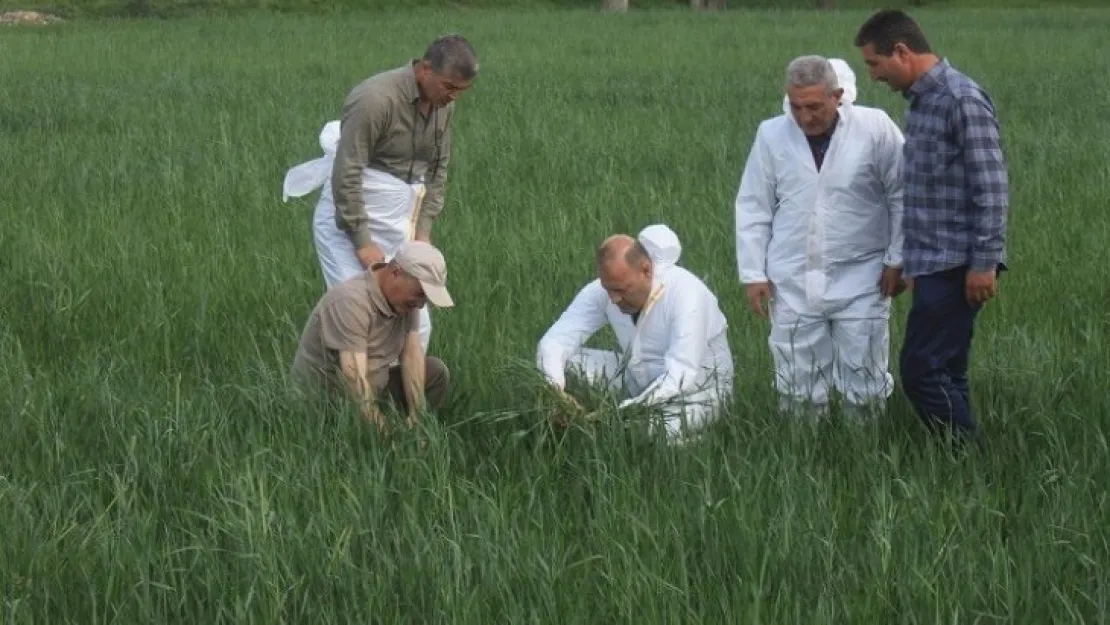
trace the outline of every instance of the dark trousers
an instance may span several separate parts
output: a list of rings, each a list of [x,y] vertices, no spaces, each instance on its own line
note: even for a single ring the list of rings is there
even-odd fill
[[[965,296],[966,266],[917,277],[913,284],[911,309],[908,315],[900,358],[900,375],[904,392],[925,424],[934,430],[937,425],[953,427],[957,433],[975,434],[978,428],[971,405],[967,374],[975,321],[981,306],[971,306]]]
[[[426,357],[425,364],[425,394],[426,408],[434,412],[441,406],[449,386],[449,371],[445,364],[437,357]],[[408,404],[404,389],[402,370],[400,366],[389,367],[388,378],[384,391],[400,410],[408,412]]]

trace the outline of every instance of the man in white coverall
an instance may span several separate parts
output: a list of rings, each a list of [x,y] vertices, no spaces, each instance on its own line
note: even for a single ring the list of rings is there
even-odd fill
[[[430,242],[432,225],[443,209],[445,180],[451,153],[451,128],[456,98],[469,87],[477,75],[478,65],[474,50],[464,38],[450,34],[431,43],[423,57],[369,77],[352,90],[344,103],[341,121],[328,122],[319,137],[325,156],[289,169],[283,185],[285,198],[302,196],[323,186],[313,221],[314,240],[327,288],[331,287],[365,271],[374,264],[390,260],[404,242],[412,240]],[[420,339],[426,351],[432,329],[427,306],[420,311]]]
[[[804,55],[788,65],[784,113],[760,123],[742,177],[735,204],[738,269],[753,311],[771,320],[769,343],[774,363],[781,410],[801,413],[808,403],[818,417],[826,413],[831,386],[840,389],[848,413],[857,417],[881,413],[894,387],[888,366],[890,299],[901,292],[902,204],[901,158],[904,139],[895,122],[880,109],[854,105],[855,75],[844,61]]]
[[[727,323],[712,292],[694,274],[676,265],[682,250],[676,234],[664,224],[645,227],[636,240],[626,235],[611,235],[597,250],[597,278],[585,286],[538,343],[537,364],[548,380],[562,391],[568,369],[595,382],[599,380],[628,394],[619,407],[635,404],[660,405],[666,416],[666,434],[674,441],[711,423],[722,402],[730,396],[733,384],[733,364],[726,333]],[[622,353],[583,348],[584,343],[608,322],[614,330]]]

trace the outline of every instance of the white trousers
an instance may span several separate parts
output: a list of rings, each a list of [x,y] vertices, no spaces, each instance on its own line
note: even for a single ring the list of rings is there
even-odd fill
[[[889,319],[885,316],[866,318],[843,318],[801,314],[787,306],[781,299],[776,299],[771,307],[771,329],[768,341],[775,367],[775,385],[783,407],[809,402],[821,413],[827,405],[831,388],[836,388],[843,394],[850,410],[857,412],[867,406],[881,405],[893,393],[893,377],[889,371]]]
[[[699,389],[685,397],[678,405],[668,405],[663,408],[666,433],[671,442],[682,444],[693,439],[705,428],[717,419],[722,399],[731,391],[731,372],[727,372],[718,388]],[[630,395],[620,374],[620,355],[611,351],[583,347],[572,356],[567,366],[568,370],[584,378],[592,384],[605,384],[609,389]]]
[[[330,185],[326,183],[318,201],[313,221],[313,239],[327,289],[365,271],[358,259],[354,246],[347,234],[338,228],[335,222],[335,210]],[[381,215],[371,215],[372,201],[366,201],[367,213],[371,220],[371,237],[386,256],[386,260],[391,259],[407,235],[408,220],[395,219],[396,223],[391,229],[389,223],[375,228],[375,221],[382,222]],[[420,335],[423,348],[427,354],[432,329],[429,306],[425,305],[420,311]],[[366,200],[380,200],[380,197],[367,197]]]

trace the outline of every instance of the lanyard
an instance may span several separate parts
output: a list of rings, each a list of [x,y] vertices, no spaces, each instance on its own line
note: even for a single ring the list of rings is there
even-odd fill
[[[640,333],[647,315],[661,297],[664,291],[664,284],[659,284],[652,292],[640,313],[639,319],[635,326],[633,337],[631,339],[627,350],[624,354],[623,363],[618,367],[619,375],[623,375],[628,366],[631,362],[634,354],[638,351]]]
[[[639,328],[642,326],[642,321],[661,296],[664,290],[664,284],[659,284],[652,292],[640,313],[639,320],[636,324],[637,330],[637,336]]]

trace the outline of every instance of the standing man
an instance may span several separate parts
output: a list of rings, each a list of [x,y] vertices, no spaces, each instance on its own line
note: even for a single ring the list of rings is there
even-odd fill
[[[551,384],[562,391],[565,387],[565,375],[569,367],[593,382],[602,381],[626,394],[619,408],[637,404],[660,407],[664,413],[666,433],[671,442],[682,442],[714,420],[733,388],[733,363],[727,339],[727,322],[718,305],[717,298],[698,277],[676,264],[682,251],[676,234],[664,224],[646,227],[636,239],[619,233],[606,239],[596,252],[596,278],[585,285],[540,340],[537,350],[537,366]],[[613,329],[622,353],[583,347],[584,343],[607,324]]]
[[[416,424],[418,412],[426,405],[433,410],[439,406],[447,389],[450,372],[440,359],[426,356],[419,339],[417,312],[429,302],[438,307],[452,307],[454,302],[446,288],[446,266],[442,254],[427,242],[404,242],[389,263],[380,263],[328,290],[319,301],[305,325],[291,369],[291,376],[297,385],[307,391],[346,394],[357,402],[365,419],[384,433],[389,431],[378,401],[386,394],[408,412],[406,426]]]
[[[781,411],[800,413],[808,405],[818,417],[826,414],[830,387],[836,386],[844,394],[847,412],[858,418],[883,411],[894,386],[888,367],[890,299],[901,291],[902,235],[901,131],[890,117],[879,109],[853,105],[856,78],[844,61],[804,55],[791,61],[786,70],[786,113],[761,122],[747,161],[735,203],[737,254],[740,280],[746,287],[751,308],[771,321],[770,341]]]
[[[367,78],[350,92],[343,106],[341,122],[330,122],[321,134],[325,157],[292,168],[286,177],[286,195],[301,196],[324,185],[314,215],[314,240],[327,288],[333,286],[380,262],[389,259],[403,242],[411,240],[430,242],[433,225],[443,208],[446,176],[451,154],[451,130],[456,98],[470,87],[478,72],[477,56],[469,43],[459,35],[448,35],[431,42],[423,57]],[[421,311],[421,341],[427,350],[432,324],[427,310]]]
[[[904,161],[904,272],[913,296],[901,358],[901,375],[906,394],[928,426],[937,421],[956,427],[958,433],[977,434],[978,426],[970,402],[967,373],[975,319],[982,306],[996,294],[998,275],[1007,268],[1005,246],[1008,215],[1008,175],[993,104],[988,94],[974,81],[932,52],[920,27],[902,11],[888,10],[876,13],[861,26],[855,39],[873,80],[884,82],[908,99]]]

